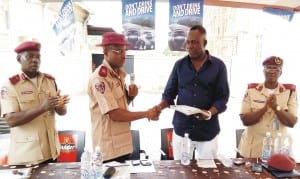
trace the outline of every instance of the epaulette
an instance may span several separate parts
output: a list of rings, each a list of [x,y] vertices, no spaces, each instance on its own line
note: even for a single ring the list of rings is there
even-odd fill
[[[18,83],[20,81],[20,77],[17,73],[17,75],[15,75],[9,78],[10,82],[14,85]]]
[[[44,76],[49,79],[55,80],[55,79],[52,75],[45,73],[44,72]]]
[[[248,89],[255,88],[260,84],[258,83],[252,83],[248,84]]]
[[[296,89],[296,85],[292,84],[283,84],[283,86],[287,89],[292,90],[290,91],[295,91]]]
[[[98,72],[98,74],[102,77],[106,77],[107,75],[107,71],[108,71],[107,67],[103,66],[101,66]]]
[[[261,91],[263,87],[262,85],[259,85],[259,83],[252,83],[248,84],[248,89],[256,88],[258,91]]]

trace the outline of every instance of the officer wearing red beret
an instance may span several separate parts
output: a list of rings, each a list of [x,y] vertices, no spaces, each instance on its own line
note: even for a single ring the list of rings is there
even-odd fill
[[[93,146],[100,146],[103,156],[104,162],[114,161],[123,162],[129,159],[132,152],[133,152],[132,139],[130,128],[130,122],[136,120],[146,118],[150,120],[157,120],[160,113],[153,108],[146,111],[134,112],[128,111],[128,105],[138,93],[138,89],[136,85],[132,84],[127,88],[125,81],[126,72],[122,68],[125,62],[126,52],[126,48],[130,45],[125,39],[124,35],[113,32],[106,32],[102,38],[102,43],[97,45],[103,48],[104,59],[102,64],[94,71],[89,81],[88,92],[90,99],[90,107],[92,122],[92,138]]]
[[[32,41],[26,41],[17,46],[14,51],[17,53],[17,61],[21,66],[21,72],[9,78],[2,87],[1,92],[1,115],[6,121],[11,128],[11,134],[10,147],[8,157],[9,164],[14,165],[36,164],[48,161],[52,161],[56,159],[60,148],[59,145],[57,133],[55,129],[55,113],[62,115],[66,114],[66,109],[65,104],[67,104],[69,100],[68,95],[61,95],[56,85],[55,80],[52,76],[45,73],[41,73],[39,70],[41,59],[40,51],[41,45],[40,43]]]
[[[264,73],[265,79],[264,83],[255,83],[249,84],[246,93],[242,102],[240,118],[246,128],[243,134],[238,148],[240,153],[244,157],[249,157],[254,158],[261,157],[262,151],[262,143],[266,132],[270,132],[273,139],[276,137],[279,131],[283,137],[287,136],[287,127],[293,128],[297,121],[297,112],[298,108],[296,86],[292,84],[282,84],[278,82],[278,80],[282,73],[283,61],[280,57],[274,56],[270,56],[264,60],[262,64],[264,69]]]

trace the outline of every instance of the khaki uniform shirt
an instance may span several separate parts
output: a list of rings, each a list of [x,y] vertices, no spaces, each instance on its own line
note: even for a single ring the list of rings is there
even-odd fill
[[[263,144],[263,139],[266,134],[266,132],[270,132],[273,139],[274,140],[277,135],[277,132],[281,132],[284,138],[287,134],[287,127],[281,123],[276,127],[276,123],[277,117],[274,111],[270,108],[268,108],[267,112],[262,116],[258,123],[250,126],[247,126],[241,137],[240,143],[238,148],[240,153],[243,157],[249,157],[254,158],[261,157]],[[246,93],[242,103],[241,114],[256,111],[260,109],[264,106],[269,95],[268,90],[264,86],[264,84],[260,84],[249,88]],[[296,90],[286,88],[286,85],[279,84],[275,90],[273,94],[275,94],[277,99],[277,103],[283,110],[287,110],[292,114],[297,117],[297,97]]]
[[[119,74],[113,71],[109,64],[105,61],[95,70],[90,79],[89,84],[88,92],[90,99],[90,103],[92,134],[92,138],[93,146],[100,146],[103,156],[103,160],[108,160],[113,159],[120,156],[132,153],[133,149],[132,142],[132,138],[130,130],[130,122],[124,122],[114,121],[109,118],[108,112],[119,108],[124,109],[128,109],[128,103],[126,88],[124,80],[126,73],[120,69]]]
[[[31,121],[25,124],[14,127],[11,128],[11,135],[8,159],[9,164],[37,164],[52,158],[54,159],[58,156],[59,144],[57,133],[55,129],[55,115],[54,111],[49,111],[42,114]],[[41,105],[45,98],[47,98],[49,93],[52,95],[56,95],[56,87],[54,78],[49,75],[40,73],[37,78],[37,87],[23,72],[10,78],[10,80],[5,83],[1,90],[1,115],[3,118],[5,114],[29,110],[30,109]]]

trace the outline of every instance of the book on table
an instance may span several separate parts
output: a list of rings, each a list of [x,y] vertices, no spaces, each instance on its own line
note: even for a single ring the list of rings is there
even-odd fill
[[[197,114],[201,114],[205,116],[209,116],[209,113],[208,113],[204,110],[194,107],[186,105],[172,105],[171,104],[170,109],[174,109],[174,110],[182,113],[188,116],[191,115]]]

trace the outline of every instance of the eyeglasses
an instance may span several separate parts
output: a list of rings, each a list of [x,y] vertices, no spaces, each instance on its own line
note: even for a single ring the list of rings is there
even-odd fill
[[[273,66],[268,66],[264,68],[265,72],[281,72],[282,71],[281,67]]]
[[[122,54],[126,52],[126,50],[120,49],[111,49],[111,51],[118,55]]]

